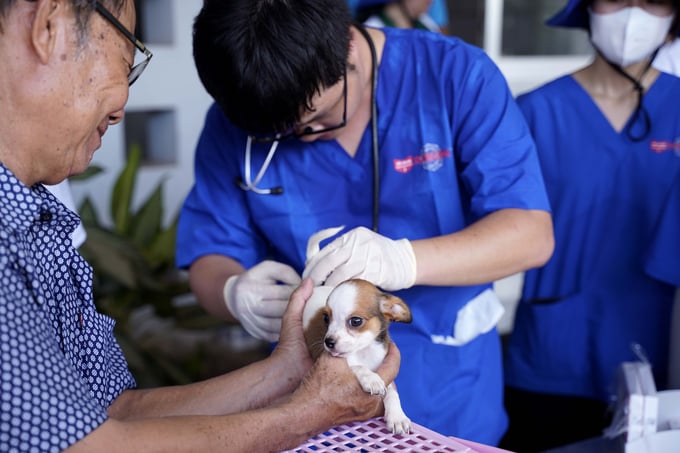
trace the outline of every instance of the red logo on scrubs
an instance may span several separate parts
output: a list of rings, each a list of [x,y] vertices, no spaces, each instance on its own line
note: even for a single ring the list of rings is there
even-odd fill
[[[662,153],[666,151],[673,151],[680,152],[680,141],[673,142],[662,140],[651,140],[649,146],[650,150],[656,153]]]
[[[410,172],[415,166],[422,165],[425,170],[430,171],[437,171],[443,165],[442,161],[446,158],[451,157],[452,153],[446,150],[441,150],[437,144],[426,144],[422,149],[422,154],[414,156],[410,156],[400,159],[393,159],[394,168],[397,172],[404,173]]]

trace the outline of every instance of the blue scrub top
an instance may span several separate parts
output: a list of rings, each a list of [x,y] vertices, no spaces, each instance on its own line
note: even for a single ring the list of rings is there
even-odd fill
[[[630,343],[640,343],[651,360],[658,388],[663,389],[666,381],[670,323],[674,286],[651,276],[644,271],[646,254],[656,236],[655,228],[680,170],[680,154],[668,145],[680,141],[680,111],[672,107],[672,99],[680,99],[680,79],[662,73],[644,97],[644,105],[651,117],[651,131],[645,140],[635,143],[623,132],[615,131],[582,87],[570,76],[563,77],[519,98],[518,102],[534,134],[553,212],[556,246],[553,256],[544,267],[526,273],[524,287],[506,357],[506,381],[508,385],[535,392],[581,396],[607,401],[616,393],[615,371],[621,362],[637,360]],[[666,265],[680,269],[679,254],[665,260]],[[676,219],[673,227],[677,233],[680,224]]]
[[[385,29],[386,41],[379,70],[377,91],[380,187],[380,234],[392,238],[422,239],[455,232],[499,208],[549,209],[531,135],[499,70],[483,52],[456,39],[424,31]],[[353,159],[334,140],[305,143],[295,140],[281,142],[259,188],[283,187],[282,195],[262,195],[241,190],[233,181],[244,176],[245,134],[231,125],[215,105],[209,110],[195,156],[196,182],[183,207],[178,232],[177,265],[184,268],[205,254],[222,254],[237,259],[246,269],[268,257],[291,265],[300,273],[304,268],[307,239],[323,228],[345,225],[346,231],[358,226],[371,227],[373,178],[371,130],[368,126]],[[416,287],[395,293],[411,305],[414,321],[409,325],[393,324],[390,332],[402,351],[402,368],[397,381],[405,411],[413,420],[440,432],[492,444],[497,442],[507,425],[502,405],[502,374],[497,332],[491,332],[462,347],[432,345],[431,334],[451,336],[458,310],[491,284],[465,287]],[[271,145],[253,144],[252,175],[260,170]],[[479,413],[489,416],[480,421]]]
[[[660,218],[655,227],[652,244],[646,257],[645,269],[650,276],[657,279],[668,283],[676,287],[680,287],[680,175],[675,180],[672,188],[669,192],[668,198],[664,203],[664,207]],[[680,136],[674,143],[666,142],[665,145],[671,147],[670,151],[680,154]]]

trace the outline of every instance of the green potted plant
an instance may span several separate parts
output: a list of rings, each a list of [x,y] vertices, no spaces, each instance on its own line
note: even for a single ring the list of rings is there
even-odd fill
[[[98,310],[117,320],[115,334],[124,351],[130,367],[140,387],[188,383],[240,366],[265,354],[265,347],[253,343],[251,349],[234,350],[234,332],[229,330],[226,336],[224,324],[210,316],[194,303],[184,274],[175,268],[175,238],[177,230],[177,215],[168,226],[163,226],[163,180],[136,211],[131,206],[141,159],[140,146],[132,146],[125,166],[117,178],[113,190],[110,204],[112,225],[104,224],[91,200],[86,196],[78,210],[87,233],[87,240],[79,250],[93,267],[93,292]],[[93,166],[74,181],[95,177],[103,169]]]

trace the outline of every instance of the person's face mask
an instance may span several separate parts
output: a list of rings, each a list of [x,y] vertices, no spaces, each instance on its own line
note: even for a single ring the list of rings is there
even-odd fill
[[[664,16],[658,16],[651,14],[639,7],[627,7],[618,11],[606,14],[599,14],[589,10],[590,20],[591,40],[596,49],[609,61],[624,67],[642,60],[650,56],[656,49],[662,45],[668,34],[674,15]]]

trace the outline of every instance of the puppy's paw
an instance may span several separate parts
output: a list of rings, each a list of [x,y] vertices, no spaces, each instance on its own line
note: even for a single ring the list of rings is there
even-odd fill
[[[392,414],[386,413],[385,418],[388,429],[394,434],[407,434],[411,432],[411,422],[409,418],[402,412],[396,414]]]
[[[383,381],[378,374],[371,371],[366,368],[360,367],[353,367],[353,370],[361,386],[364,391],[373,395],[385,396],[386,392],[386,387]]]
[[[402,409],[398,393],[397,393],[395,384],[389,384],[386,395],[384,399],[385,415],[385,419],[388,429],[395,434],[406,434],[410,433],[412,427],[411,422]]]
[[[372,395],[376,395],[383,396],[386,394],[386,388],[381,378],[377,374],[371,376],[367,376],[363,379],[360,379],[359,381],[364,391]]]

